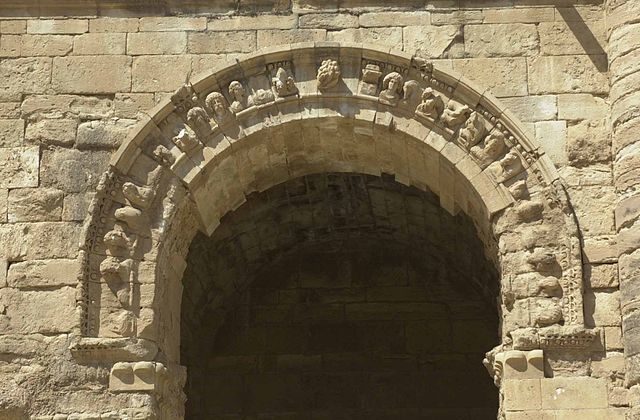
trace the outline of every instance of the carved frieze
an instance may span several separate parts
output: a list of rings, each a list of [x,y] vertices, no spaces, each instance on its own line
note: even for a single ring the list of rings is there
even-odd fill
[[[337,61],[332,59],[325,59],[322,63],[318,69],[317,74],[317,86],[320,91],[323,91],[335,87],[338,83],[340,79],[341,75],[340,67]]]
[[[237,113],[247,108],[248,104],[248,100],[245,89],[242,84],[238,81],[232,81],[229,85],[228,90],[229,94],[233,100],[229,108],[232,112]]]
[[[282,98],[292,96],[298,94],[298,89],[295,83],[295,79],[293,75],[291,62],[283,62],[279,63],[268,64],[269,71],[272,75],[271,79],[273,91],[276,97]]]

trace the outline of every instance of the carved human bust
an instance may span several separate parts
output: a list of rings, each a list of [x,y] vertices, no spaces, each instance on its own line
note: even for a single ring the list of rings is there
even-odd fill
[[[444,109],[444,103],[442,99],[439,95],[435,94],[432,88],[428,87],[423,92],[421,98],[421,103],[417,106],[416,111],[420,115],[431,118],[435,120],[440,116]]]
[[[247,105],[247,101],[246,92],[244,88],[240,82],[236,81],[232,81],[229,85],[228,89],[230,96],[234,99],[230,106],[231,111],[237,113],[245,109]]]
[[[219,124],[223,123],[229,119],[232,115],[229,109],[229,105],[225,97],[221,93],[213,91],[206,98],[205,102],[207,107],[212,114],[215,121]]]
[[[392,72],[383,78],[383,89],[379,96],[380,99],[390,104],[395,105],[401,99],[403,92],[403,88],[404,80],[403,76],[396,72]]]

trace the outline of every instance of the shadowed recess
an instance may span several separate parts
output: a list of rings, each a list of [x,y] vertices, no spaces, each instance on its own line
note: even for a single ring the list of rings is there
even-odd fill
[[[327,173],[300,177],[248,197],[247,202],[226,216],[211,237],[199,234],[191,244],[183,285],[181,358],[188,371],[186,419],[253,416],[275,418],[394,418],[495,419],[498,401],[497,390],[481,364],[483,354],[499,341],[497,298],[499,285],[497,271],[484,255],[484,249],[469,218],[462,214],[452,216],[441,208],[437,195],[399,184],[391,177],[344,173]]]

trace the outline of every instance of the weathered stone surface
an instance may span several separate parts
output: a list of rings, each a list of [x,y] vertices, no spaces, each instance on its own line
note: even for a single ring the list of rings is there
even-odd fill
[[[73,49],[73,37],[68,35],[24,35],[20,37],[21,43],[20,50],[22,56],[58,56],[67,55]]]
[[[101,17],[102,18],[92,19],[89,22],[89,32],[106,33],[115,33],[138,32],[139,19],[135,18],[123,18]]]
[[[21,51],[22,47],[21,36],[15,35],[0,35],[0,57],[17,57],[21,56]]]
[[[7,277],[8,286],[15,288],[45,288],[61,286],[75,286],[81,273],[81,268],[78,260],[74,259],[55,259],[53,260],[33,260],[11,264]]]
[[[139,31],[201,31],[207,28],[207,17],[142,17],[139,22]]]
[[[181,56],[146,56],[136,57],[133,63],[132,74],[133,78],[132,87],[132,92],[170,92],[179,88],[184,82],[185,75],[189,74],[191,69],[191,61],[189,56],[179,55]]]
[[[113,119],[111,120],[93,121],[82,123],[78,126],[76,144],[79,149],[88,148],[116,148],[124,141],[137,121],[129,119]]]
[[[21,188],[10,190],[8,200],[8,218],[9,222],[42,221],[57,221],[61,220],[63,197],[63,192],[55,189],[39,188]]]
[[[574,24],[570,25],[564,21],[546,22],[541,23],[538,27],[540,38],[541,53],[545,55],[557,55],[580,54],[600,55],[604,54],[604,50],[603,46],[606,45],[606,39],[604,25],[604,20],[594,22],[587,22],[586,24],[578,25]]]
[[[618,287],[619,283],[618,278],[618,268],[616,264],[596,264],[598,265],[587,264],[584,269],[585,277],[587,286],[593,289],[606,289]]]
[[[24,120],[18,119],[0,119],[0,147],[10,147],[21,146],[24,138]]]
[[[136,118],[140,112],[151,109],[155,104],[153,94],[149,93],[116,93],[114,101],[114,110],[115,116],[122,118]],[[194,73],[197,73],[194,68]]]
[[[571,165],[581,167],[601,162],[603,163],[611,161],[611,149],[610,136],[604,121],[582,121],[578,123],[569,125],[568,129],[567,150],[567,156]]]
[[[559,378],[545,378],[541,380],[542,409],[567,409],[606,408],[608,405],[606,380],[585,377],[567,378],[557,377]],[[561,388],[564,392],[556,392]]]
[[[296,27],[297,20],[295,15],[284,16],[264,15],[256,16],[235,16],[230,18],[222,17],[210,20],[207,27],[208,31],[240,31],[247,30],[270,29],[292,29]]]
[[[534,121],[551,120],[556,119],[557,113],[557,97],[553,95],[540,95],[538,96],[506,97],[501,99],[501,102],[523,122]]]
[[[619,292],[604,292],[592,291],[586,292],[584,298],[585,320],[586,325],[590,327],[601,326],[621,326],[620,297]]]
[[[444,56],[449,47],[453,44],[455,39],[460,36],[460,27],[453,25],[436,27],[432,26],[408,26],[403,28],[403,49],[411,54],[417,54],[424,57],[433,58],[439,58]]]
[[[224,31],[220,32],[198,33],[189,34],[188,43],[188,51],[195,54],[212,53],[241,52],[250,52],[256,49],[257,42],[255,31]]]
[[[100,119],[110,116],[112,112],[112,101],[107,98],[102,98],[90,96],[68,95],[33,95],[26,98],[22,104],[22,115],[29,120],[52,119],[69,118],[92,119]]]
[[[0,100],[21,100],[22,94],[44,93],[50,85],[51,79],[51,70],[52,66],[50,58],[19,58],[21,59],[0,60]]]
[[[185,52],[187,41],[187,32],[155,32],[145,33],[141,32],[139,33],[131,33],[127,35],[127,54],[132,55],[159,54],[180,54]]]
[[[402,49],[403,36],[401,28],[361,28],[357,29],[346,29],[338,31],[329,31],[326,36],[328,41],[362,43],[366,44],[371,43],[381,44],[390,46],[396,49]]]
[[[526,62],[524,58],[481,58],[477,59],[452,60],[454,69],[480,85],[489,89],[496,97],[504,97],[523,96],[527,95],[527,88],[526,86],[527,74]]]
[[[67,194],[64,198],[62,216],[62,221],[84,221],[88,213],[89,206],[94,195],[93,191],[88,193],[77,193]]]
[[[81,55],[98,55],[102,54],[113,55],[120,55],[125,54],[125,46],[127,42],[126,34],[122,33],[88,33],[75,37],[74,41],[73,50],[74,54]]]
[[[594,263],[612,263],[616,261],[618,256],[616,246],[615,237],[609,236],[600,236],[602,237],[584,238],[584,253],[587,262]]]
[[[608,107],[604,99],[588,94],[563,94],[558,96],[558,119],[575,120],[584,120],[582,119],[599,120],[605,114]]]
[[[20,118],[20,102],[4,102],[0,104],[0,118],[15,119]]]
[[[640,195],[633,195],[635,196],[628,197],[618,202],[615,211],[616,224],[616,228],[619,229],[622,227],[626,227],[632,224],[637,220],[640,215]]]
[[[45,119],[35,122],[30,122],[27,126],[25,134],[25,140],[29,143],[34,144],[70,146],[74,144],[77,126],[77,121],[73,119]]]
[[[611,350],[621,350],[624,348],[623,341],[623,336],[621,327],[604,327],[605,334],[605,338],[606,350],[610,351]]]
[[[562,93],[587,93],[602,94],[608,92],[608,82],[605,70],[599,69],[606,69],[606,56],[594,56],[568,55],[566,56],[541,56],[529,59],[528,63],[529,85],[530,93],[535,94]]]
[[[22,291],[12,288],[6,288],[0,289],[0,305],[5,307],[4,314],[0,315],[0,331],[6,334],[15,333],[27,334],[36,333],[48,334],[70,332],[79,322],[76,314],[75,287],[64,287],[56,290],[46,291]]]
[[[0,148],[0,188],[9,188],[34,187],[38,186],[39,152],[38,147],[16,147],[12,148]]]
[[[539,42],[538,33],[535,25],[515,23],[513,24],[504,24],[494,25],[490,24],[472,25],[466,25],[464,28],[465,50],[468,55],[475,57],[496,57],[527,56],[536,55],[539,47]]]
[[[549,7],[524,7],[522,8],[490,8],[483,10],[484,22],[489,24],[494,23],[528,23],[549,22],[554,21],[554,9]]]
[[[614,219],[615,193],[613,187],[605,186],[593,187],[584,187],[577,189],[571,191],[572,203],[580,224],[584,236],[597,236],[615,233]]]
[[[41,182],[42,186],[57,188],[69,192],[82,192],[95,189],[101,175],[107,167],[108,161],[110,156],[110,152],[104,151],[88,151],[84,152],[76,150],[60,149],[55,149],[51,150],[44,150],[42,155],[41,176]]]
[[[330,14],[316,13],[300,16],[298,24],[299,28],[326,29],[333,29],[356,28],[358,27],[358,16],[347,14]]]
[[[481,23],[483,19],[482,10],[465,10],[439,11],[435,10],[431,12],[431,23],[434,25],[461,24],[474,23]]]
[[[566,121],[541,121],[535,123],[535,137],[536,139],[544,149],[546,153],[556,165],[561,166],[567,163],[566,143],[567,141],[567,128]]]
[[[26,33],[26,20],[4,20],[0,22],[0,34],[21,34]]]
[[[27,33],[44,34],[80,34],[88,31],[88,20],[84,19],[56,19],[52,20],[27,20]]]
[[[20,223],[0,225],[0,240],[4,244],[0,252],[0,258],[5,258],[10,261],[15,261],[37,259],[66,258],[76,258],[78,250],[78,243],[81,227],[78,223],[64,222],[42,222],[38,223]]]
[[[270,46],[283,45],[305,42],[319,41],[323,41],[327,38],[327,33],[325,29],[295,29],[291,30],[257,30],[257,47],[262,48]]]
[[[79,93],[86,94],[111,93],[119,91],[129,91],[131,83],[131,57],[117,55],[108,56],[98,56],[58,57],[54,59],[52,78],[52,85],[59,93]]]
[[[359,16],[359,25],[362,27],[382,27],[405,26],[428,26],[430,19],[430,12],[415,11],[413,12],[380,12],[364,13]]]

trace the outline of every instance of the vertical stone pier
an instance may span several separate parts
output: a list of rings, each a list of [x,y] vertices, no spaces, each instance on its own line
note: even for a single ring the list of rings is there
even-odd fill
[[[609,0],[607,4],[608,55],[610,70],[610,97],[611,113],[610,119],[612,138],[614,182],[618,199],[615,215],[619,264],[620,286],[622,294],[622,309],[626,366],[626,380],[628,387],[640,383],[640,261],[640,177],[640,0]]]

